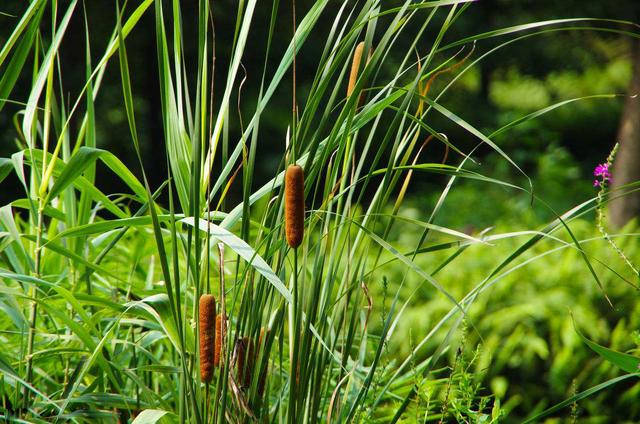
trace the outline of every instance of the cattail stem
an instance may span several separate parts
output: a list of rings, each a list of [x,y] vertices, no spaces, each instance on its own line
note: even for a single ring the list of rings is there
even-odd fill
[[[304,170],[298,165],[290,165],[287,169],[285,175],[285,233],[287,242],[289,246],[295,249],[302,243],[304,232],[304,215],[305,211],[304,198]]]
[[[205,399],[203,415],[204,417],[208,417],[209,413],[209,406],[211,401],[210,398],[210,384],[205,385],[205,395],[204,399]],[[209,422],[208,418],[205,418],[205,422]]]
[[[199,331],[200,373],[202,381],[206,383],[211,382],[213,376],[215,353],[214,345],[216,338],[216,317],[215,296],[208,294],[204,294],[200,297],[199,304]]]
[[[292,24],[293,28],[292,41],[293,45],[292,80],[292,138],[291,136],[292,144],[291,150],[292,156],[292,161],[295,162],[296,158],[296,148],[297,134],[296,130],[297,126],[297,112],[296,89],[297,85],[296,80],[297,70],[296,61],[297,52],[296,43],[296,7],[295,0],[292,0]]]
[[[298,253],[297,249],[294,249],[293,274],[293,321],[294,325],[293,340],[293,348],[291,358],[289,390],[289,409],[288,413],[289,421],[292,424],[297,422],[296,418],[297,418],[296,410],[298,391],[294,389],[298,386],[297,372],[299,365],[299,352],[300,342],[299,319],[300,310],[299,299],[298,276],[297,277],[298,261]]]
[[[214,399],[214,424],[220,422],[224,422],[226,407],[226,396],[227,386],[226,371],[223,366],[218,376],[216,391]],[[224,277],[225,273],[224,254],[224,243],[218,243],[219,265],[219,289],[220,315],[226,318],[226,309],[225,282]],[[214,366],[218,366],[220,362],[220,355],[224,353],[224,341],[226,331],[221,331],[227,327],[222,325],[224,320],[220,319],[220,325],[218,317],[216,317],[215,354],[214,355]]]

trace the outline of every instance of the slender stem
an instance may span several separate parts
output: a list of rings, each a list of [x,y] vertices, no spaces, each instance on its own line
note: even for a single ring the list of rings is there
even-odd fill
[[[219,263],[219,296],[221,323],[220,328],[221,332],[220,361],[220,372],[214,400],[214,423],[223,422],[226,406],[224,401],[220,403],[221,397],[225,394],[227,379],[225,377],[226,361],[224,361],[224,352],[226,352],[225,341],[227,333],[226,328],[225,286],[224,275],[225,268],[224,261],[224,243],[218,243]]]
[[[28,333],[26,361],[26,381],[31,382],[33,375],[33,354],[35,335],[35,331],[37,319],[37,298],[38,292],[34,284],[30,286],[30,296],[33,300],[30,306],[29,321],[30,324]],[[42,229],[43,221],[43,211],[44,207],[42,199],[40,199],[38,211],[36,235],[35,260],[35,277],[40,279]],[[30,401],[30,392],[26,385],[23,392],[24,408],[27,409]]]
[[[179,412],[180,422],[186,422],[186,409],[184,400],[186,395],[185,384],[185,380],[186,380],[184,372],[181,372],[179,378]]]
[[[203,407],[203,411],[204,423],[208,424],[209,420],[208,416],[208,412],[210,401],[210,385],[209,383],[205,383],[205,398]]]
[[[640,273],[636,267],[627,256],[624,252],[610,236],[605,227],[605,221],[604,206],[603,206],[605,194],[611,181],[607,178],[603,177],[603,179],[599,184],[600,189],[597,194],[596,212],[597,216],[597,228],[604,238],[613,248],[620,257],[633,272],[636,276],[640,276]],[[609,155],[606,162],[609,168],[613,165],[614,160],[619,147],[619,143],[616,143]]]
[[[289,410],[288,417],[290,423],[295,423],[299,421],[296,418],[296,402],[298,391],[293,389],[298,385],[299,373],[299,362],[298,358],[299,350],[299,301],[298,296],[299,292],[298,285],[298,249],[294,247],[293,270],[293,327],[294,331],[293,338],[293,351],[290,370],[289,397]]]
[[[292,0],[292,17],[293,35],[292,39],[293,49],[292,76],[292,133],[291,137],[292,143],[291,150],[292,154],[291,158],[293,163],[295,164],[296,158],[296,143],[297,139],[296,128],[297,115],[296,92],[296,39],[295,35],[296,31],[296,7],[295,0]]]

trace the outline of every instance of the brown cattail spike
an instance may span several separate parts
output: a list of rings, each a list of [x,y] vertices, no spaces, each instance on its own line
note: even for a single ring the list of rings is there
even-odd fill
[[[356,47],[354,51],[347,90],[347,98],[351,95],[355,87],[358,77],[358,73],[363,52],[365,44],[364,42],[360,42]]]
[[[301,243],[303,239],[304,229],[304,215],[305,211],[304,198],[304,171],[299,165],[291,165],[286,169],[285,180],[285,231],[288,244],[293,248],[297,248]]]
[[[238,379],[243,389],[249,388],[251,384],[251,379],[254,369],[256,356],[255,353],[255,347],[253,342],[248,336],[238,340],[236,345],[237,353],[237,361]]]
[[[215,318],[216,314],[215,297],[209,294],[203,294],[199,300],[199,341],[200,363],[200,372],[202,381],[208,383],[211,381],[213,375],[214,361]]]
[[[216,315],[215,328],[215,343],[214,362],[214,366],[218,367],[221,362],[222,355],[224,355],[223,346],[223,342],[225,337],[226,331],[226,317],[221,314]]]

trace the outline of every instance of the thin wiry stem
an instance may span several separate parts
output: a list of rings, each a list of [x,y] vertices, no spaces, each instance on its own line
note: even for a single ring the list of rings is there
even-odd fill
[[[604,199],[609,183],[609,178],[603,177],[603,179],[597,183],[599,188],[597,196],[596,216],[597,228],[604,238],[612,247],[618,255],[633,272],[636,276],[640,277],[640,273],[637,268],[623,251],[611,237],[609,233],[607,232],[605,224]],[[619,147],[619,143],[616,143],[612,149],[606,161],[607,168],[611,168],[612,165]]]

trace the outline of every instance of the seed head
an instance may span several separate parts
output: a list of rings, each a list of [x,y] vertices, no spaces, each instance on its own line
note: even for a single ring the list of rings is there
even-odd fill
[[[288,244],[293,248],[297,248],[302,243],[304,232],[304,215],[305,211],[304,198],[304,170],[298,165],[290,165],[287,169],[285,175],[285,233]]]
[[[216,315],[215,330],[215,343],[214,362],[214,366],[216,367],[220,366],[222,355],[224,354],[223,347],[223,342],[225,337],[226,331],[226,317],[221,314]]]
[[[363,52],[365,44],[364,42],[360,42],[355,48],[352,61],[352,65],[350,71],[350,75],[347,90],[347,98],[351,95],[355,87],[358,77],[358,73]]]
[[[251,377],[254,371],[255,361],[255,347],[253,342],[248,336],[238,340],[236,345],[237,357],[237,364],[238,378],[241,386],[245,389],[249,388],[251,384]]]
[[[200,363],[200,372],[202,381],[207,383],[211,381],[213,375],[214,359],[215,319],[216,314],[215,297],[209,294],[203,294],[199,300],[199,341]]]

